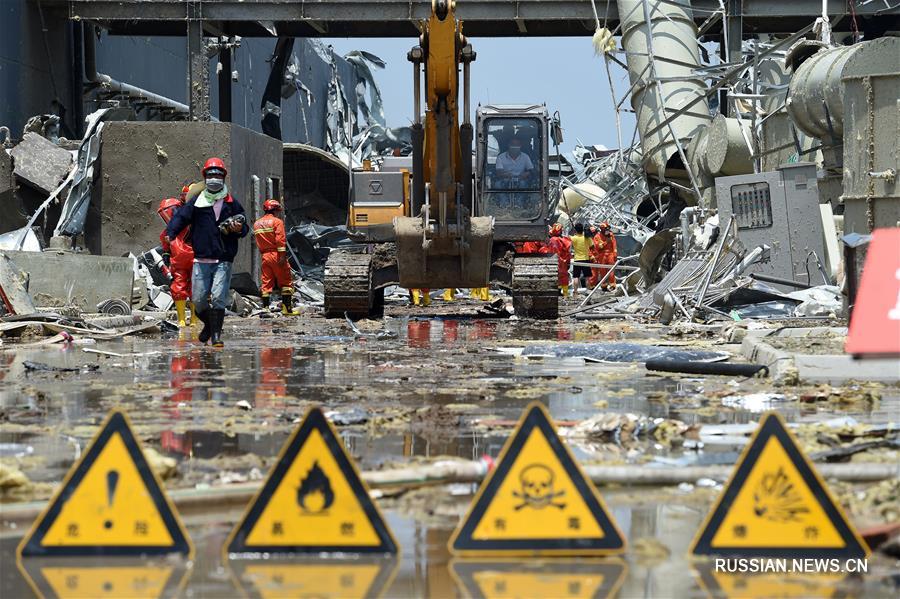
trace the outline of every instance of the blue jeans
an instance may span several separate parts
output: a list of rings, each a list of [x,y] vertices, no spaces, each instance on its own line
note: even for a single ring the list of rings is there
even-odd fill
[[[217,263],[204,263],[194,262],[192,272],[192,300],[197,312],[205,312],[208,308],[219,309],[225,309],[228,298],[228,294],[230,287],[232,266],[231,262],[222,261]]]

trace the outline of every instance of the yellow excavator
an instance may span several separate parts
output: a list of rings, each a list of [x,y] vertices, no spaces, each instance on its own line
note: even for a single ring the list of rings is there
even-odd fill
[[[351,237],[367,247],[365,251],[337,250],[330,254],[325,266],[325,313],[332,318],[346,314],[352,318],[376,316],[383,312],[383,289],[391,284],[409,288],[482,288],[494,283],[510,292],[517,315],[535,318],[558,317],[557,258],[553,255],[526,255],[516,252],[516,242],[546,240],[549,220],[548,113],[545,105],[479,106],[476,114],[477,142],[474,170],[472,152],[474,129],[470,120],[470,66],[477,56],[462,32],[462,24],[455,16],[455,0],[432,0],[432,16],[421,25],[420,42],[407,53],[414,70],[414,115],[411,158],[385,158],[379,170],[363,169],[352,171],[348,225]],[[424,70],[425,118],[422,124],[421,80]],[[462,73],[462,124],[459,120],[460,69]]]

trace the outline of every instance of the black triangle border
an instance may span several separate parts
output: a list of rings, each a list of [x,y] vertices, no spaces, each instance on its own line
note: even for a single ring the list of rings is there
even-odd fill
[[[349,460],[348,455],[320,408],[314,406],[307,413],[303,421],[287,441],[261,490],[257,493],[238,526],[232,532],[225,547],[225,554],[256,553],[295,554],[326,553],[367,554],[396,554],[398,550],[397,544],[380,513],[370,497],[355,468]],[[246,545],[246,540],[275,491],[283,480],[291,465],[313,430],[318,430],[331,454],[363,509],[381,542],[373,546],[313,545],[295,546],[285,545],[267,546]]]
[[[19,557],[129,556],[182,554],[193,556],[193,548],[172,506],[157,482],[156,478],[131,430],[126,417],[122,411],[114,409],[110,413],[104,426],[94,439],[77,464],[66,477],[46,510],[40,516],[37,524],[19,549]],[[59,515],[65,503],[78,487],[113,435],[119,433],[123,442],[174,543],[166,546],[149,545],[145,546],[117,545],[43,546],[41,542],[52,524]]]
[[[614,552],[625,549],[625,541],[611,517],[597,499],[588,481],[578,468],[540,405],[532,405],[503,450],[502,455],[488,482],[479,492],[476,503],[467,514],[463,523],[452,539],[451,552],[477,552],[481,551],[500,552],[506,551],[535,552],[547,551],[554,552],[603,551]],[[604,533],[603,538],[593,539],[517,539],[474,541],[471,535],[484,515],[498,489],[508,475],[530,434],[536,427],[541,431],[562,466]]]
[[[551,560],[537,560],[533,562],[527,559],[522,559],[513,561],[464,559],[451,561],[450,568],[454,579],[464,591],[463,596],[473,599],[487,599],[474,579],[474,575],[483,571],[519,573],[538,573],[550,575],[575,575],[579,574],[592,575],[603,574],[603,582],[591,599],[604,599],[616,596],[628,572],[628,564],[618,559],[595,558],[555,558]]]
[[[714,507],[704,521],[702,531],[693,542],[691,550],[692,555],[710,555],[734,557],[801,558],[840,558],[845,559],[866,558],[869,553],[864,543],[850,527],[845,517],[834,504],[821,481],[811,467],[777,414],[767,412],[725,488],[717,499]],[[731,548],[712,548],[711,542],[728,512],[730,506],[737,496],[769,440],[773,436],[778,440],[811,492],[845,542],[845,548],[778,547],[766,548],[735,547]]]

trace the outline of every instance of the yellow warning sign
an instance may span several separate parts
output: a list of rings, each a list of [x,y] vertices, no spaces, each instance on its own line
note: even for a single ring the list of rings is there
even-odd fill
[[[625,543],[623,536],[616,526],[597,491],[584,475],[557,434],[548,414],[542,404],[536,402],[529,406],[501,453],[497,466],[482,484],[468,513],[450,539],[449,546],[451,552],[458,555],[598,555],[624,552]]]
[[[185,579],[185,571],[171,564],[147,565],[146,560],[131,558],[106,560],[101,563],[94,559],[90,562],[72,561],[72,558],[56,559],[37,558],[20,562],[20,569],[37,596],[47,599],[81,599],[87,597],[98,599],[105,598],[153,599],[176,596]]]
[[[137,555],[156,555],[174,553],[193,554],[193,548],[173,506],[165,494],[160,481],[145,459],[139,443],[132,432],[126,415],[118,410],[113,410],[77,464],[70,470],[59,489],[17,550],[22,557],[42,556]]]
[[[532,597],[550,597],[558,599],[599,599],[616,596],[628,570],[626,564],[618,559],[595,560],[585,559],[574,561],[562,559],[550,562],[526,560],[488,562],[464,560],[452,560],[450,572],[465,596],[471,599],[490,599]]]
[[[723,571],[716,571],[712,565],[706,565],[696,570],[699,580],[699,585],[710,599],[770,599],[774,597],[781,599],[805,599],[811,597],[827,598],[848,596],[841,587],[841,582],[847,578],[847,574],[826,574],[805,572],[799,573],[758,574],[734,573]]]
[[[255,552],[296,553],[347,552],[362,553],[397,553],[396,543],[379,511],[368,495],[368,491],[333,428],[318,408],[313,408],[285,445],[274,468],[226,543],[226,553]]]
[[[292,561],[262,561],[254,562],[236,561],[229,564],[239,588],[244,596],[256,599],[272,599],[306,597],[314,597],[318,599],[359,599],[380,597],[392,583],[398,564],[397,559],[387,560],[318,560],[314,562]]]
[[[762,419],[758,429],[744,450],[733,473],[693,543],[692,553],[696,555],[728,555],[750,557],[818,558],[862,558],[868,555],[868,549],[831,496],[815,469],[799,448],[777,413],[766,413]]]

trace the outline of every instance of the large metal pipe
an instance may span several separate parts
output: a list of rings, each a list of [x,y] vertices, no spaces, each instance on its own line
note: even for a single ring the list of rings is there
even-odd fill
[[[713,120],[707,129],[707,141],[704,154],[706,167],[710,175],[733,175],[748,174],[753,172],[753,165],[750,148],[748,142],[752,133],[749,121],[733,118],[727,118],[720,113]]]
[[[809,135],[821,139],[831,139],[833,133],[835,143],[841,141],[843,132],[843,89],[841,81],[846,63],[860,48],[861,44],[821,50],[809,57],[797,67],[791,79],[786,106],[791,119],[797,127]]]
[[[617,3],[622,29],[622,43],[625,50],[629,76],[632,85],[631,104],[637,116],[637,126],[643,150],[643,162],[645,170],[660,177],[671,167],[670,161],[679,154],[675,139],[684,146],[697,131],[711,119],[705,94],[707,87],[705,81],[694,73],[694,69],[699,67],[699,50],[696,27],[688,1],[677,4],[656,0],[648,0],[650,19],[644,19],[643,0],[621,0]],[[651,53],[654,57],[655,80],[650,75]],[[684,113],[672,118],[674,112],[689,106]]]

